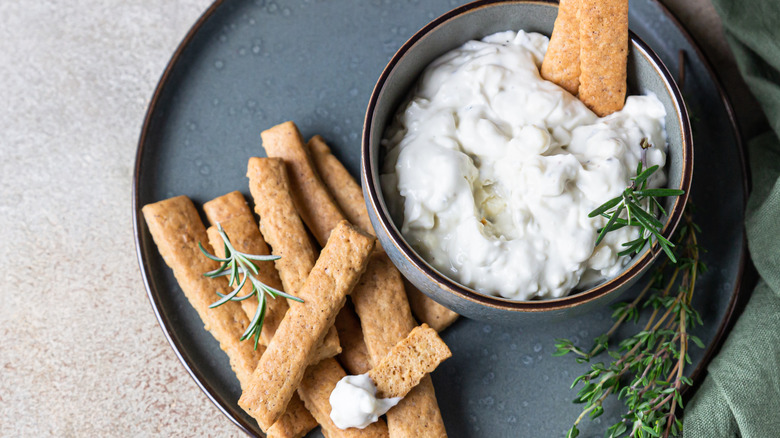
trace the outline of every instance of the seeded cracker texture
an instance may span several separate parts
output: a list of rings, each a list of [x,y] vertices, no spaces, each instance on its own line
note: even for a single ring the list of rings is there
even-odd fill
[[[369,217],[361,188],[340,161],[334,156],[322,137],[314,136],[307,142],[307,147],[313,159],[317,172],[348,220],[364,231],[374,235],[375,233]],[[414,315],[422,322],[426,323],[438,331],[441,331],[453,323],[459,315],[429,298],[419,291],[410,282],[405,282],[405,290]]]
[[[580,82],[580,28],[577,16],[581,0],[560,0],[557,17],[554,24],[554,29],[541,68],[541,75],[544,79],[556,83],[573,95],[577,95]]]
[[[601,118],[623,108],[626,95],[626,73],[628,46],[628,0],[581,0],[578,17],[580,28],[580,76],[579,99]]]
[[[283,161],[276,159],[254,157],[249,159],[247,175],[250,181],[249,186],[255,205],[255,211],[260,218],[259,228],[267,243],[272,247],[272,254],[282,257],[273,262],[278,272],[285,292],[297,297],[297,292],[302,286],[318,257],[309,236],[305,229],[291,198],[289,181]],[[338,354],[341,350],[336,329],[332,327],[326,336],[322,347],[324,351],[336,351],[332,355]],[[292,306],[296,305],[295,301],[287,301]]]
[[[423,324],[411,331],[409,335],[395,346],[382,361],[369,372],[369,376],[377,388],[377,398],[404,397],[418,384],[423,377],[434,370],[442,362],[452,356],[451,352],[445,343],[438,335],[436,331],[425,324]]]
[[[352,428],[340,429],[333,423],[330,417],[331,407],[329,400],[330,395],[336,385],[346,374],[336,361],[332,359],[322,361],[318,364],[307,369],[299,389],[299,393],[306,406],[322,427],[324,435],[328,438],[348,438],[369,437],[373,438],[388,437],[388,429],[384,420],[380,419],[363,429]]]
[[[198,241],[208,248],[208,243],[206,230],[191,200],[185,196],[179,196],[144,206],[142,210],[146,223],[159,251],[166,263],[173,271],[175,277],[185,295],[202,320],[205,327],[219,343],[221,348],[229,357],[231,366],[243,389],[246,385],[262,353],[262,349],[254,350],[252,343],[239,341],[249,322],[240,305],[234,301],[212,309],[208,308],[218,297],[216,292],[228,293],[229,289],[226,278],[213,278],[203,277],[204,273],[218,268],[218,263],[203,256],[198,246]]]
[[[278,331],[269,344],[239,401],[239,405],[254,417],[265,431],[279,418],[302,380],[305,369],[311,358],[312,352],[323,339],[327,331],[333,324],[338,312],[343,306],[347,297],[365,269],[370,254],[374,247],[374,238],[359,231],[343,220],[337,225],[300,291],[298,296],[306,302],[290,307],[280,325]]]

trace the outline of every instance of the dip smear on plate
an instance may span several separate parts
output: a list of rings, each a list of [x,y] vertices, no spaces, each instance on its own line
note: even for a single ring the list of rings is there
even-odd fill
[[[539,70],[549,39],[541,34],[507,31],[469,42],[437,59],[425,70],[407,102],[400,109],[381,142],[386,152],[381,181],[385,199],[405,238],[425,260],[448,277],[481,293],[517,300],[560,297],[617,275],[631,258],[617,254],[624,249],[621,245],[639,236],[633,226],[608,233],[598,247],[594,247],[599,229],[607,223],[605,218],[588,218],[588,213],[606,201],[619,195],[629,184],[644,153],[644,168],[660,165],[648,184],[651,188],[665,185],[666,135],[664,128],[665,108],[654,95],[628,97],[623,109],[600,119],[573,95],[540,77]],[[643,151],[640,143],[644,137],[654,146]]]

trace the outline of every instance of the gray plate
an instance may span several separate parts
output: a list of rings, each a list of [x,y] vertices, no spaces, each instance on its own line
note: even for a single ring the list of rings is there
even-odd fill
[[[198,204],[236,189],[248,194],[245,172],[248,157],[263,155],[259,132],[284,120],[295,120],[305,137],[321,133],[355,176],[359,171],[360,134],[366,103],[377,77],[395,50],[427,21],[464,2],[439,0],[399,1],[298,0],[294,1],[232,0],[216,2],[198,21],[174,55],[159,84],[148,112],[139,144],[134,183],[133,210],[139,263],[152,305],[165,334],[188,372],[222,412],[251,435],[261,435],[257,426],[236,404],[241,391],[225,356],[200,322],[157,252],[139,212],[142,205],[184,193]],[[442,335],[455,354],[432,375],[449,436],[507,436],[560,437],[580,411],[571,401],[575,393],[568,389],[572,379],[586,368],[569,358],[551,358],[554,338],[567,337],[585,344],[610,326],[609,308],[565,322],[518,329],[461,320]],[[709,347],[691,352],[697,378],[729,327],[739,293],[746,256],[742,221],[747,190],[742,150],[730,109],[708,64],[680,26],[659,4],[651,0],[631,1],[631,28],[660,55],[671,71],[678,71],[680,49],[686,51],[685,80],[681,87],[689,105],[697,148],[692,199],[698,208],[709,273],[702,277],[695,304],[704,317],[704,325],[695,332]],[[601,436],[606,426],[617,420],[620,413],[607,407],[607,414],[582,428],[582,437]]]

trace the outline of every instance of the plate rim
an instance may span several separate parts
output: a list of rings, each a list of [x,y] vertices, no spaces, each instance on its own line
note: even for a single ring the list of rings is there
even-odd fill
[[[254,427],[241,417],[233,414],[232,407],[227,406],[224,401],[214,395],[213,385],[205,377],[202,373],[190,364],[190,359],[182,353],[183,348],[170,329],[170,321],[160,310],[160,303],[157,297],[156,289],[151,282],[152,274],[144,256],[145,249],[141,234],[144,227],[139,199],[139,188],[142,157],[153,115],[156,111],[162,93],[167,84],[172,72],[181,59],[183,53],[206,23],[226,0],[214,0],[201,14],[179,43],[165,67],[161,76],[156,85],[143,120],[142,127],[137,146],[133,175],[131,196],[132,210],[133,232],[137,259],[147,296],[160,328],[178,360],[199,388],[214,405],[243,432],[250,436],[255,436]]]
[[[752,292],[752,288],[746,292],[749,287],[755,284],[755,271],[749,256],[746,231],[743,216],[742,221],[742,238],[737,281],[726,308],[726,312],[713,340],[708,346],[701,360],[691,373],[692,385],[684,389],[682,395],[688,401],[697,391],[707,374],[706,368],[722,346],[741,313]],[[677,28],[693,49],[712,79],[722,103],[725,109],[734,133],[734,137],[739,153],[739,162],[743,173],[742,186],[744,198],[742,207],[745,211],[752,188],[752,176],[747,163],[743,135],[737,121],[735,112],[721,79],[713,67],[712,61],[702,49],[698,42],[688,31],[671,10],[658,0],[650,0],[659,7],[673,25]],[[684,80],[680,87],[684,87]]]
[[[146,250],[142,236],[145,229],[140,208],[139,190],[141,163],[153,115],[156,111],[163,90],[167,85],[172,72],[181,59],[184,52],[204,25],[227,0],[214,0],[201,14],[179,43],[165,67],[156,85],[151,99],[146,110],[137,146],[131,189],[131,200],[133,232],[137,261],[148,299],[161,330],[178,360],[208,399],[243,432],[250,436],[255,436],[255,427],[241,417],[233,414],[232,406],[228,406],[220,399],[214,395],[213,385],[194,367],[190,363],[190,359],[182,353],[182,347],[171,331],[169,319],[160,311],[160,303],[157,298],[156,289],[151,283],[152,274],[144,256]],[[706,375],[706,367],[723,344],[750,294],[746,292],[747,287],[746,283],[754,283],[752,264],[750,262],[743,220],[742,244],[736,283],[722,320],[702,359],[690,375],[694,384],[684,390],[683,395],[687,400],[695,393]],[[731,102],[719,77],[713,67],[710,59],[672,11],[658,0],[648,0],[657,6],[688,42],[702,63],[713,82],[726,112],[733,131],[743,175],[742,184],[744,198],[743,205],[744,210],[751,190],[751,173],[746,161],[746,151],[742,134]]]

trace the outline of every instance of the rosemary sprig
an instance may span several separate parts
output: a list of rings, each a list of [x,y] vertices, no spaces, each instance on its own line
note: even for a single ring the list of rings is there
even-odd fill
[[[233,247],[228,236],[221,225],[217,222],[217,229],[223,241],[225,257],[221,258],[209,253],[199,241],[198,246],[203,254],[210,259],[221,263],[220,267],[215,270],[207,272],[204,276],[212,278],[224,276],[229,276],[229,286],[237,285],[230,293],[224,294],[216,292],[221,298],[208,307],[215,308],[229,301],[242,301],[256,296],[258,300],[257,309],[245,332],[241,335],[241,341],[254,337],[254,347],[256,351],[266,312],[266,295],[274,300],[279,296],[302,303],[303,300],[276,289],[265,284],[256,277],[259,271],[254,261],[271,261],[279,259],[279,256],[267,255],[255,255],[239,252]],[[251,292],[242,296],[238,295],[248,280],[252,286]]]
[[[607,233],[628,226],[639,227],[640,233],[638,238],[623,244],[626,249],[620,252],[619,256],[631,255],[639,252],[647,244],[655,240],[672,261],[677,262],[673,250],[674,244],[664,237],[661,233],[664,224],[657,217],[659,212],[666,216],[666,212],[657,198],[683,195],[684,190],[653,188],[647,188],[648,179],[659,169],[657,165],[645,168],[645,150],[652,146],[647,139],[643,138],[640,144],[642,148],[642,158],[638,164],[636,176],[632,178],[632,183],[624,190],[622,194],[606,202],[588,214],[590,218],[601,216],[608,219],[607,223],[600,231],[596,242],[597,246],[603,239]],[[625,217],[620,216],[625,212]]]
[[[698,275],[707,269],[700,259],[701,250],[696,237],[700,230],[692,220],[690,212],[686,212],[683,224],[673,239],[678,245],[675,249],[677,263],[667,259],[653,272],[650,280],[635,299],[629,303],[619,303],[614,306],[613,318],[615,322],[609,331],[596,338],[590,350],[582,350],[566,339],[556,339],[556,357],[574,353],[578,363],[587,362],[604,351],[614,360],[608,366],[602,362],[591,364],[589,371],[576,378],[571,387],[582,385],[574,402],[584,404],[583,410],[567,434],[567,438],[579,436],[578,426],[585,416],[596,418],[604,412],[602,404],[611,394],[624,401],[626,409],[621,420],[607,429],[605,436],[611,438],[624,436],[644,438],[678,436],[682,430],[682,423],[677,417],[677,411],[683,407],[681,390],[692,383],[684,374],[685,365],[691,363],[688,353],[690,341],[703,349],[703,343],[689,332],[691,328],[702,323],[700,316],[691,305]],[[651,313],[643,328],[632,336],[619,342],[616,348],[610,348],[610,341],[619,327],[630,321],[637,324],[643,310]]]

